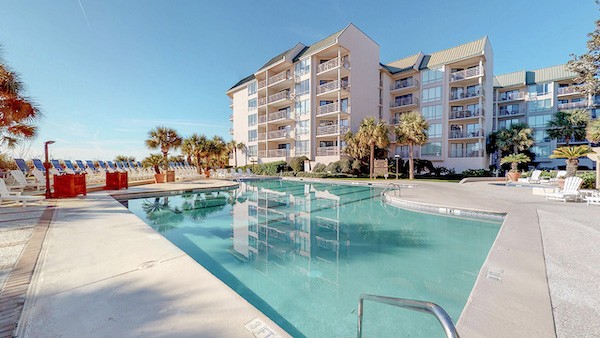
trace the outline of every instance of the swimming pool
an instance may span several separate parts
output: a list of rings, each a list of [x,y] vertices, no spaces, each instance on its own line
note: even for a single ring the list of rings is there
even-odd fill
[[[359,295],[365,293],[430,301],[442,306],[456,323],[465,304],[480,269],[500,227],[500,222],[473,220],[407,211],[381,203],[379,187],[283,181],[241,182],[240,189],[128,200],[126,204],[130,210],[197,261],[294,336],[323,337],[347,337],[356,335],[357,307]],[[364,336],[444,336],[434,317],[368,301],[365,305]]]

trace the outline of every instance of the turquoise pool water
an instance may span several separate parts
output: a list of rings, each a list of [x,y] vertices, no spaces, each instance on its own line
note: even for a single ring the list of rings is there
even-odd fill
[[[355,186],[281,181],[243,182],[239,189],[130,200],[125,203],[131,211],[179,247],[294,336],[323,337],[356,337],[357,306],[359,295],[364,293],[431,301],[443,307],[456,323],[465,304],[480,269],[500,227],[500,223],[473,220],[413,212],[382,204],[379,189],[368,186]],[[443,332],[433,317],[381,304],[365,302],[364,333],[366,337],[443,337]]]

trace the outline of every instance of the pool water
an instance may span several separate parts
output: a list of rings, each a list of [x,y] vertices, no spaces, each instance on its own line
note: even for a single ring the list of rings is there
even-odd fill
[[[372,187],[283,181],[242,182],[239,189],[129,200],[126,204],[130,210],[193,258],[295,337],[356,337],[358,298],[363,293],[430,301],[442,306],[456,323],[466,302],[478,273],[499,230],[501,223],[412,212],[381,203],[380,189]],[[364,337],[443,337],[443,331],[434,317],[382,304],[365,301]]]

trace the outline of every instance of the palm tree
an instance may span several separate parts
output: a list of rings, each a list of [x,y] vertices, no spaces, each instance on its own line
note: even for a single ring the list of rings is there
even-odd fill
[[[428,134],[429,124],[422,116],[419,112],[413,111],[401,115],[398,124],[395,128],[394,131],[397,137],[398,144],[403,145],[408,145],[409,149],[409,179],[414,179],[414,145],[424,145],[428,139]]]
[[[168,153],[171,149],[175,149],[180,147],[182,143],[182,139],[174,129],[159,126],[152,130],[148,134],[149,138],[145,142],[147,147],[151,149],[160,149],[163,156],[164,168],[165,171],[168,171]]]
[[[238,143],[234,140],[233,139],[227,143],[228,153],[234,152],[234,167],[237,167],[237,147]]]
[[[552,120],[548,121],[547,125],[549,128],[547,131],[548,136],[553,139],[557,139],[560,143],[564,138],[564,143],[568,146],[571,140],[580,140],[584,138],[586,126],[590,119],[590,115],[588,111],[584,109],[573,109],[575,110],[560,111],[556,113]]]
[[[526,155],[521,153],[516,153],[503,157],[500,162],[501,164],[510,163],[511,167],[510,172],[518,172],[518,164],[524,163],[528,163],[532,160]]]
[[[508,128],[504,128],[497,131],[490,135],[489,138],[491,151],[499,151],[504,153],[509,152],[516,154],[521,151],[527,150],[534,144],[533,131],[526,123],[515,123]]]
[[[213,165],[223,167],[228,160],[228,155],[229,151],[227,146],[223,138],[219,136],[214,136],[208,143],[208,150],[209,158]]]
[[[558,148],[553,151],[553,154],[548,157],[553,158],[562,158],[566,159],[566,167],[567,173],[566,177],[575,176],[578,166],[579,162],[579,158],[585,156],[594,151],[587,145],[579,145],[581,146],[562,147]]]
[[[595,120],[591,122],[587,125],[586,131],[586,139],[592,143],[600,143],[600,120]]]
[[[0,146],[6,144],[7,147],[12,148],[16,146],[21,140],[31,139],[36,137],[37,127],[32,124],[41,117],[40,109],[29,99],[22,95],[22,91],[24,87],[17,73],[11,71],[0,58]]]
[[[147,157],[142,161],[142,165],[145,167],[152,167],[154,170],[156,174],[160,174],[160,166],[163,162],[163,156],[160,154],[151,154],[151,155]]]
[[[117,155],[114,160],[116,162],[127,162],[131,161],[133,162],[135,161],[135,157],[133,156]]]
[[[383,121],[376,123],[374,117],[370,117],[362,120],[356,135],[358,139],[358,143],[364,147],[366,146],[370,151],[370,178],[374,178],[374,169],[375,147],[382,148],[386,148],[389,144],[388,128],[387,124]]]
[[[240,150],[241,152],[246,154],[246,162],[245,160],[246,166],[248,162],[247,157],[247,149],[246,145],[242,142],[239,142],[237,145],[237,150]],[[236,168],[237,166],[237,158],[236,160]]]
[[[367,156],[369,149],[361,145],[359,140],[356,134],[354,134],[350,131],[348,131],[345,136],[344,139],[346,146],[344,150],[348,155],[358,160],[360,160]]]

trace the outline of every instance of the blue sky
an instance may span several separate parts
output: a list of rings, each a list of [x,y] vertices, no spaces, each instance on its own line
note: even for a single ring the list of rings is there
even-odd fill
[[[380,45],[381,61],[385,63],[422,51],[429,53],[489,35],[495,56],[494,73],[499,74],[524,69],[535,69],[567,62],[570,53],[584,53],[587,37],[600,13],[592,0],[526,0],[515,1],[403,0],[370,2],[364,1],[157,1],[32,0],[3,2],[0,24],[0,43],[5,61],[22,75],[30,96],[41,106],[45,116],[39,123],[40,133],[35,141],[15,150],[15,156],[40,157],[44,140],[58,141],[51,147],[52,157],[70,159],[111,159],[120,154],[143,158],[150,152],[144,145],[147,132],[158,124],[173,127],[185,137],[195,132],[211,136],[217,134],[229,139],[229,101],[224,92],[238,80],[252,73],[270,58],[300,42],[310,44],[344,27],[351,21]]]

